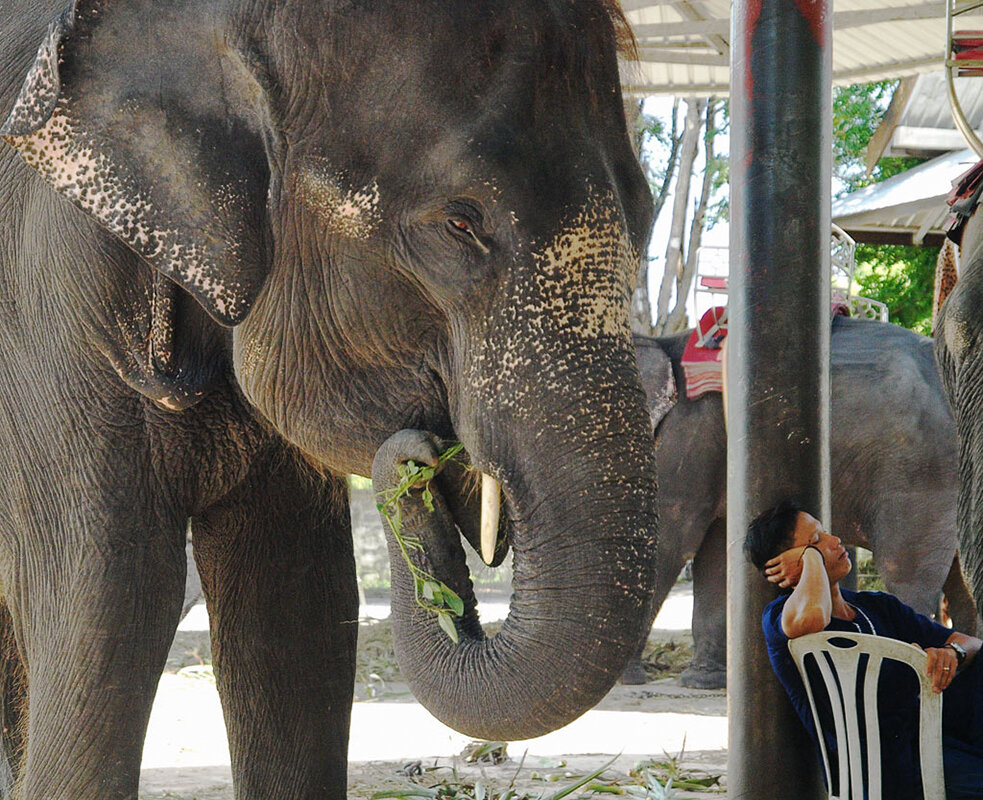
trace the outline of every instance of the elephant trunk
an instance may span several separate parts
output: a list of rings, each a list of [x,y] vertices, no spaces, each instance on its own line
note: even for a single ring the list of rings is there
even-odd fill
[[[654,568],[656,533],[654,458],[641,402],[637,421],[626,429],[621,414],[608,415],[614,422],[598,417],[593,433],[565,433],[523,460],[523,468],[503,474],[503,528],[513,548],[513,595],[509,614],[498,635],[486,638],[478,622],[460,534],[446,498],[434,488],[431,512],[418,491],[400,500],[401,534],[418,538],[422,548],[409,551],[416,567],[438,578],[462,597],[466,611],[455,622],[460,643],[455,643],[440,626],[435,615],[417,605],[414,584],[399,543],[388,529],[392,569],[394,643],[401,669],[416,697],[438,718],[465,734],[485,739],[510,740],[539,736],[566,724],[597,703],[617,680],[642,635]],[[393,465],[407,457],[405,437],[424,433],[403,431],[380,449],[373,472],[376,490],[385,492],[393,482]],[[559,453],[571,457],[568,468],[556,463]]]

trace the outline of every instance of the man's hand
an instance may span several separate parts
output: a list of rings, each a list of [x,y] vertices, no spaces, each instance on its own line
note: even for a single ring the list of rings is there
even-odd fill
[[[811,545],[803,547],[797,547],[786,550],[765,563],[765,573],[768,581],[782,588],[794,588],[800,579],[802,570],[802,558],[806,549]]]
[[[950,647],[934,648],[925,648],[927,657],[926,674],[932,681],[932,690],[936,693],[941,693],[950,685],[956,674],[958,663],[958,659],[954,651]]]

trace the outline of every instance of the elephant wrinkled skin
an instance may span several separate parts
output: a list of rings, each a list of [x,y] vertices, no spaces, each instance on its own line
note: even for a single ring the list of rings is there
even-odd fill
[[[894,325],[835,317],[831,329],[831,529],[847,544],[869,548],[887,589],[924,614],[934,614],[944,582],[953,616],[961,631],[975,628],[975,614],[957,562],[953,567],[956,544],[956,501],[958,488],[955,427],[944,396],[932,352],[932,340]],[[685,685],[703,688],[724,687],[726,680],[726,437],[720,393],[709,393],[692,401],[686,398],[681,358],[689,333],[660,339],[636,337],[639,365],[655,422],[662,558],[658,564],[653,616],[667,595],[686,559],[693,558],[694,606],[692,626],[695,650],[693,662],[680,679]],[[628,680],[639,673],[632,668]]]
[[[0,658],[3,666],[1,795],[33,800],[121,800],[137,794],[141,748],[157,681],[181,610],[187,521],[209,611],[216,674],[229,736],[236,798],[342,798],[353,682],[357,600],[344,473],[368,474],[382,444],[385,477],[428,444],[461,441],[466,463],[499,481],[503,499],[495,558],[514,549],[515,601],[501,634],[486,642],[471,614],[457,621],[462,645],[453,648],[432,617],[403,602],[394,608],[405,672],[433,712],[474,735],[529,736],[576,717],[615,682],[641,633],[657,550],[654,456],[628,322],[629,297],[651,225],[651,196],[630,144],[618,81],[617,50],[630,49],[627,24],[612,0],[416,1],[77,0],[68,8],[39,0],[10,0],[0,10],[0,336]],[[463,538],[474,541],[478,503],[467,472],[455,464],[435,480],[436,512],[414,518],[444,581],[467,593],[457,569]]]
[[[957,430],[959,485],[957,508],[957,523],[960,551],[978,610],[983,614],[983,489],[983,349],[980,345],[983,322],[980,311],[983,306],[983,216],[977,209],[961,229],[958,279],[939,311],[934,336],[935,352],[941,373],[943,386],[954,416]]]

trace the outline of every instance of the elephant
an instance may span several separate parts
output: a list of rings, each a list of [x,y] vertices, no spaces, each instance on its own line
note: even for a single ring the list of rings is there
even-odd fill
[[[940,369],[944,391],[951,407],[957,431],[959,484],[957,506],[957,525],[959,546],[970,587],[976,600],[977,609],[983,613],[983,491],[983,404],[980,399],[983,391],[983,352],[979,345],[981,331],[980,312],[983,293],[983,215],[978,213],[979,179],[983,165],[981,161],[959,178],[951,197],[955,223],[950,230],[950,235],[959,245],[957,279],[938,311],[934,336],[935,353]]]
[[[939,380],[930,339],[892,324],[834,316],[831,323],[831,530],[848,544],[869,548],[887,589],[921,612],[932,615],[938,611],[938,595],[945,582],[951,614],[962,630],[975,630],[975,615],[956,555],[956,502],[958,487],[955,426]],[[694,600],[693,621],[694,659],[679,681],[689,687],[720,688],[726,684],[726,437],[721,394],[712,392],[687,400],[681,358],[689,336],[689,332],[665,338],[635,337],[639,366],[652,410],[657,465],[662,551],[654,600],[654,617],[687,559],[693,558]],[[638,661],[630,663],[623,680],[634,683],[645,681]]]
[[[22,800],[136,798],[142,746],[156,686],[182,608],[187,524],[209,614],[213,656],[238,800],[344,797],[358,610],[345,474],[369,475],[376,460],[394,473],[454,441],[463,452],[401,502],[436,506],[403,534],[433,543],[438,582],[458,586],[455,559],[479,528],[480,482],[497,514],[487,559],[513,549],[516,584],[511,613],[500,634],[486,641],[468,613],[450,620],[460,643],[447,636],[445,618],[405,604],[394,607],[405,674],[435,715],[476,737],[514,738],[542,733],[582,714],[615,683],[642,632],[658,554],[655,462],[629,324],[630,295],[652,223],[652,199],[628,132],[618,73],[618,54],[632,55],[631,31],[615,0],[379,0],[370,4],[343,0],[75,0],[67,8],[46,0],[11,0],[0,7],[0,523],[1,794]]]

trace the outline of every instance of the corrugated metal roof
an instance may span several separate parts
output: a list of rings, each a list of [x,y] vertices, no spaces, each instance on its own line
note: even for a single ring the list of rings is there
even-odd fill
[[[730,30],[730,0],[622,0],[622,5],[635,31],[640,46],[641,64],[625,66],[621,80],[627,92],[637,96],[727,94],[729,88]],[[833,10],[833,83],[839,85],[896,77],[942,69],[945,40],[945,3],[934,0],[836,0]]]
[[[924,157],[964,148],[966,143],[956,128],[949,103],[945,77],[941,72],[919,75],[912,85],[897,95],[904,101],[904,107],[897,115],[887,114],[891,119],[885,122],[890,130],[890,138],[874,155],[879,156],[910,155]],[[956,78],[954,86],[961,106],[969,125],[978,131],[983,126],[983,81],[979,78]]]
[[[857,241],[867,241],[905,244],[940,243],[948,211],[945,199],[951,188],[952,181],[979,160],[970,150],[965,149],[943,155],[884,181],[861,189],[834,201],[832,205],[832,221],[845,230]]]

